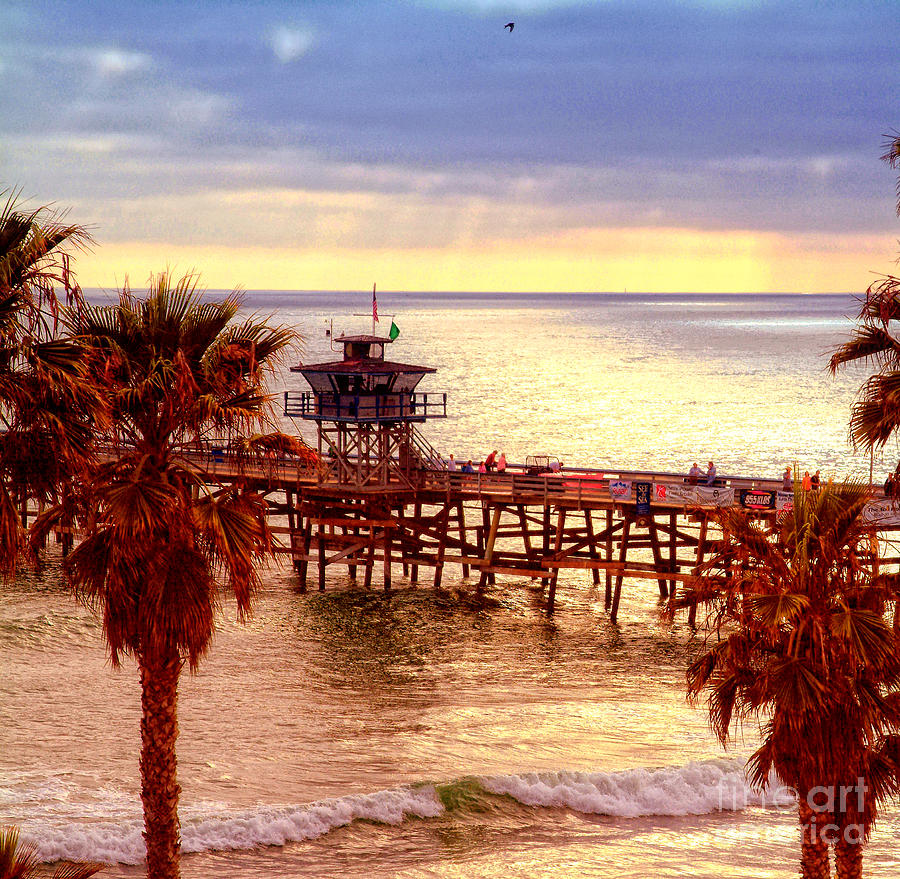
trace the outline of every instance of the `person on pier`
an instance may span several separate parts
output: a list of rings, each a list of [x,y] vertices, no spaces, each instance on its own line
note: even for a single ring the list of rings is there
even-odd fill
[[[507,467],[507,460],[504,452],[501,451],[496,463],[498,473],[502,473],[506,471]]]
[[[793,476],[791,467],[788,465],[785,469],[782,478],[782,490],[786,492],[793,490]]]
[[[461,468],[461,472],[466,473],[474,473],[475,471],[473,464],[470,458],[465,465]]]
[[[706,485],[710,486],[714,485],[716,478],[717,474],[717,470],[713,461],[708,461],[708,466],[706,474]]]
[[[688,473],[688,483],[694,485],[698,484],[702,474],[702,470],[698,466],[697,462],[694,462]]]
[[[457,472],[457,464],[454,456],[451,452],[447,465],[447,470],[450,472]]]
[[[485,472],[490,472],[496,467],[496,462],[497,450],[493,450],[486,458],[484,462]]]
[[[810,474],[808,470],[804,474],[802,484],[803,491],[808,492],[812,490],[812,479]]]
[[[821,482],[820,471],[821,470],[817,469],[811,478],[811,487],[813,491],[817,491],[820,487]]]

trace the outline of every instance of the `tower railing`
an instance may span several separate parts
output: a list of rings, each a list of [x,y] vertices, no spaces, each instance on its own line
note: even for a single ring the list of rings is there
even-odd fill
[[[348,394],[300,392],[284,391],[284,416],[321,421],[371,422],[405,420],[421,420],[437,417],[446,417],[447,393]]]

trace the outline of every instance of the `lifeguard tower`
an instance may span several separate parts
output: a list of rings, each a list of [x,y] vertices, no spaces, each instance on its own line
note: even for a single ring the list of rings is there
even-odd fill
[[[423,376],[436,372],[434,368],[385,360],[385,346],[392,343],[393,339],[372,335],[342,335],[334,341],[343,344],[343,360],[291,367],[291,371],[301,373],[311,387],[311,392],[284,392],[284,414],[316,422],[319,453],[325,465],[319,480],[360,489],[383,490],[392,484],[414,488],[420,485],[424,470],[443,467],[444,461],[415,428],[429,418],[446,417],[446,393],[418,393],[416,389]]]

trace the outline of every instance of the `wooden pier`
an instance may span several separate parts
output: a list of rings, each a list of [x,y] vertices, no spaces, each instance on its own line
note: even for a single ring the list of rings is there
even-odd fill
[[[446,417],[446,394],[416,394],[417,383],[434,369],[384,360],[384,347],[392,340],[371,336],[343,337],[343,360],[295,367],[309,383],[313,393],[285,392],[284,414],[316,423],[318,454],[301,458],[272,452],[254,457],[212,444],[190,456],[199,474],[213,484],[240,483],[266,497],[273,552],[295,566],[301,590],[308,590],[314,569],[316,589],[326,590],[329,568],[341,570],[364,588],[392,589],[396,566],[411,585],[418,583],[425,568],[434,587],[441,587],[446,565],[457,565],[463,578],[473,578],[475,589],[537,581],[544,590],[547,612],[554,613],[561,571],[580,571],[597,588],[603,582],[606,607],[615,623],[625,581],[655,580],[659,599],[668,599],[694,580],[705,559],[718,549],[722,536],[715,522],[719,506],[740,504],[754,517],[773,525],[794,500],[778,481],[719,476],[712,485],[692,484],[683,474],[567,468],[552,473],[514,465],[501,473],[455,473],[417,429],[429,418]],[[900,531],[900,511],[873,491],[871,523],[874,549],[881,565],[900,565],[893,539]]]
[[[504,473],[465,473],[419,468],[411,478],[395,479],[376,485],[347,485],[325,469],[306,469],[282,460],[250,467],[208,457],[197,464],[214,480],[227,482],[239,479],[267,497],[275,553],[290,560],[299,575],[298,589],[316,588],[325,591],[328,568],[339,569],[364,588],[392,589],[398,565],[410,585],[421,583],[426,568],[430,585],[441,586],[445,565],[455,565],[479,592],[487,586],[537,581],[544,587],[547,612],[554,612],[561,570],[583,570],[586,582],[604,586],[605,604],[615,623],[624,585],[629,580],[655,581],[659,598],[667,599],[693,580],[704,559],[717,549],[721,535],[714,520],[719,504],[667,500],[688,487],[682,475],[661,472],[573,470],[529,476],[522,467],[512,467]],[[779,492],[781,482],[727,476],[714,488],[715,500],[740,497],[741,491],[770,496]],[[649,510],[637,498],[619,499],[610,494],[610,486],[626,484],[652,486]],[[882,537],[883,564],[900,564],[892,540],[900,526],[889,523],[872,528]],[[778,509],[752,509],[751,515],[775,525]]]

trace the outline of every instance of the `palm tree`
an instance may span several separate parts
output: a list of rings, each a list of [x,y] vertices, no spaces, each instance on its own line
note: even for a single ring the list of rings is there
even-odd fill
[[[236,293],[219,302],[202,301],[194,274],[174,279],[165,271],[153,277],[146,298],[137,298],[126,284],[116,305],[85,307],[71,315],[72,333],[91,342],[93,379],[108,388],[112,419],[107,458],[86,481],[88,517],[84,539],[67,559],[66,571],[79,598],[102,612],[103,628],[114,667],[128,654],[137,660],[142,690],[141,750],[140,767],[149,878],[179,876],[180,841],[177,807],[180,790],[176,777],[177,685],[185,660],[194,671],[210,644],[216,608],[226,590],[235,596],[239,617],[247,616],[258,579],[255,562],[270,551],[263,498],[238,484],[212,486],[189,451],[212,434],[236,438],[262,423],[268,406],[264,379],[278,356],[296,339],[295,331],[250,319],[234,325],[241,299]]]
[[[35,879],[46,875],[39,861],[35,847],[30,844],[20,844],[18,827],[0,827],[0,879]],[[52,879],[88,879],[104,869],[102,864],[63,864],[54,871]]]
[[[729,741],[733,728],[750,719],[758,722],[762,743],[748,761],[750,782],[758,789],[767,789],[771,772],[796,791],[802,832],[801,874],[809,879],[829,876],[829,843],[834,845],[838,878],[861,877],[862,854],[881,801],[900,790],[900,624],[885,615],[900,605],[900,575],[879,573],[873,532],[862,519],[868,492],[862,485],[830,483],[816,493],[795,490],[794,510],[773,527],[752,519],[745,511],[724,509],[719,515],[724,536],[718,553],[701,569],[696,583],[675,606],[704,605],[710,609],[711,635],[687,673],[688,695],[694,701],[706,692],[711,727],[723,745]]]
[[[897,331],[900,314],[900,278],[893,275],[886,275],[868,287],[858,315],[859,323],[849,339],[836,350],[829,361],[832,375],[848,364],[858,362],[875,365],[878,371],[864,383],[851,413],[850,432],[854,445],[867,451],[881,449],[900,426],[900,338]],[[881,158],[893,168],[900,167],[900,136],[895,134],[887,138],[885,152]],[[900,180],[897,182],[897,212],[900,216]]]
[[[102,405],[90,384],[85,382],[86,366],[82,345],[73,340],[60,337],[58,285],[65,287],[67,301],[80,302],[80,289],[71,283],[67,249],[86,245],[90,239],[84,227],[64,224],[58,215],[46,208],[21,211],[15,193],[0,193],[7,196],[0,210],[0,573],[11,574],[26,548],[22,512],[29,499],[42,503],[58,499],[65,484],[88,457],[92,423],[103,420]]]

